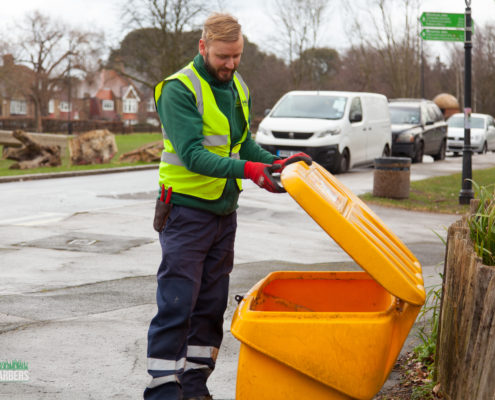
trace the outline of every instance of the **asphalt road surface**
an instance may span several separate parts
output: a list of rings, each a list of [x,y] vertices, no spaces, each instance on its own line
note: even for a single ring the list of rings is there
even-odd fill
[[[0,399],[138,399],[149,380],[146,370],[146,335],[149,322],[155,312],[155,275],[160,259],[160,248],[152,223],[157,184],[157,170],[7,183],[0,185],[0,360],[20,360],[29,364],[29,381],[0,383]],[[225,337],[215,371],[210,378],[211,391],[216,399],[234,399],[239,344],[230,333],[230,321],[236,305],[233,295],[246,293],[258,280],[275,270],[334,270],[359,268],[287,194],[271,194],[246,181],[238,212],[235,267],[231,277],[231,294],[224,327]],[[446,228],[459,217],[373,207],[389,228],[407,244],[423,265],[426,286],[438,284],[445,247],[435,233],[445,236]],[[412,165],[411,180],[460,171],[461,157],[433,163],[425,156],[425,163]],[[372,191],[373,169],[358,169],[337,177],[357,194]],[[495,157],[492,153],[482,156],[474,155],[474,169],[495,166]]]

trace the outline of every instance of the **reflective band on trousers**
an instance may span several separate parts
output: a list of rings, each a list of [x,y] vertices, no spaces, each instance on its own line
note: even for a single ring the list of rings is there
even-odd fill
[[[172,382],[179,382],[179,381],[176,375],[166,375],[168,376],[157,377],[152,379],[150,382],[147,387],[150,389],[154,388],[161,385]]]
[[[162,152],[161,159],[162,162],[165,162],[172,165],[179,166],[183,166],[182,162],[176,153],[172,153]],[[230,156],[230,158],[235,159],[240,159],[239,153],[235,153]]]
[[[188,346],[187,349],[187,358],[210,358],[214,360],[215,360],[219,350],[217,347],[209,346]],[[189,365],[189,360],[188,363]]]
[[[187,371],[195,369],[202,369],[206,370],[208,374],[212,374],[210,373],[214,371],[207,365],[203,364],[193,363],[188,361],[186,365],[185,371]]]
[[[184,358],[177,360],[172,360],[152,358],[147,358],[147,364],[148,370],[172,371],[178,371],[185,368],[186,358]]]

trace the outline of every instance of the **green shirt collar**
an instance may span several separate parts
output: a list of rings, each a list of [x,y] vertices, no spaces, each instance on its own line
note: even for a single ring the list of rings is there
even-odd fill
[[[193,61],[194,62],[194,66],[201,76],[204,79],[211,85],[221,88],[226,89],[233,86],[233,79],[228,82],[221,82],[216,79],[210,75],[206,68],[204,60],[202,55],[198,53],[195,57]]]

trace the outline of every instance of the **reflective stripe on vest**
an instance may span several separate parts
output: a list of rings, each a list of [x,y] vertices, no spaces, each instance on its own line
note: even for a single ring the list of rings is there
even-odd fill
[[[246,123],[246,127],[239,142],[232,146],[230,135],[230,126],[228,120],[218,107],[211,88],[195,69],[192,61],[188,66],[159,83],[155,88],[155,100],[157,104],[163,88],[168,81],[176,79],[181,81],[195,96],[197,108],[203,119],[203,137],[202,144],[205,149],[220,156],[235,159],[240,159],[239,152],[242,144],[245,140],[249,129],[249,90],[239,74],[234,74],[234,84],[238,93]],[[208,200],[214,200],[220,197],[224,189],[227,179],[210,177],[189,171],[184,165],[175,151],[167,135],[165,128],[162,123],[162,129],[164,145],[160,166],[160,185],[164,184],[166,188],[173,186],[174,192],[190,195]],[[240,191],[242,188],[241,179],[236,179]]]

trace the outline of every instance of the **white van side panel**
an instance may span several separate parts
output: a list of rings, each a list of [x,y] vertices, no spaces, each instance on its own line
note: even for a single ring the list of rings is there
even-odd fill
[[[376,94],[367,94],[363,96],[363,105],[367,130],[367,152],[366,157],[367,161],[371,161],[381,156],[386,145],[391,150],[391,139],[392,141],[391,127],[388,104],[387,98],[385,96]]]

